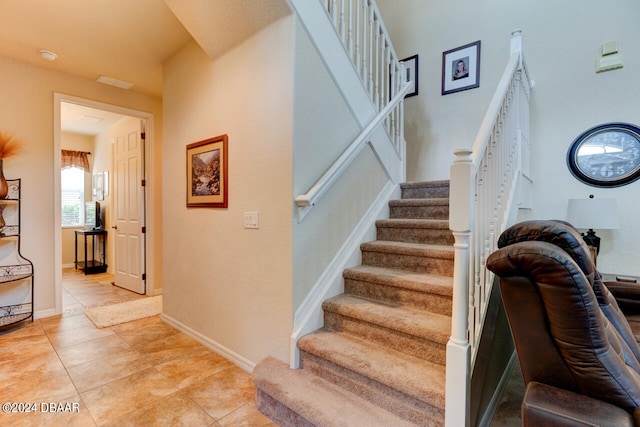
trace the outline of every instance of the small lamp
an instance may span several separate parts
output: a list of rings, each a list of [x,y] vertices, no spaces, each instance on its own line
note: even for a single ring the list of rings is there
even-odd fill
[[[593,229],[617,229],[619,226],[618,217],[617,204],[615,199],[597,199],[591,194],[588,199],[569,199],[568,203],[567,220],[575,227],[579,229],[589,229],[586,233],[582,233],[583,238],[587,244],[596,248],[596,253],[599,253],[600,243],[600,237],[596,236]]]

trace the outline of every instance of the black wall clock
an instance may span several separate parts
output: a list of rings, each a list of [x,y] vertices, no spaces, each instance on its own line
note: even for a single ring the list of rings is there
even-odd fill
[[[640,178],[640,127],[625,123],[609,123],[594,127],[584,132],[574,140],[569,149],[567,156],[567,164],[572,174],[579,180],[589,185],[599,187],[615,187],[628,184]]]

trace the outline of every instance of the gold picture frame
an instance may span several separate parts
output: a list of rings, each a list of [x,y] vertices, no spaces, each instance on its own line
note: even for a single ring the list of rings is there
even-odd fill
[[[228,208],[228,138],[225,134],[187,145],[186,150],[187,194],[186,207],[205,207]]]

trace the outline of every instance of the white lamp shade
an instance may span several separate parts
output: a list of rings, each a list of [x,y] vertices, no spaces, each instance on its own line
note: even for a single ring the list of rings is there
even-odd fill
[[[617,203],[615,199],[606,199],[590,198],[588,199],[569,199],[567,213],[567,221],[577,228],[582,229],[615,229],[619,228]]]

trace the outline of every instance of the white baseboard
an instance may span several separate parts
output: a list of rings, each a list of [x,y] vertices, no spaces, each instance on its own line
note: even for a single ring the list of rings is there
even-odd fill
[[[196,340],[206,347],[218,354],[224,357],[245,371],[251,373],[254,369],[256,364],[213,340],[209,338],[169,316],[163,313],[161,316],[161,320],[172,326]]]
[[[34,319],[38,319],[50,317],[59,314],[61,314],[56,312],[55,308],[49,308],[51,309],[39,310],[34,312]]]
[[[63,264],[62,266],[63,270],[65,268],[73,268],[75,267],[75,263],[71,263],[67,264]]]

